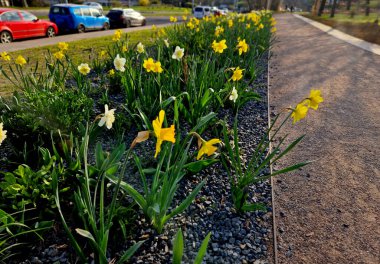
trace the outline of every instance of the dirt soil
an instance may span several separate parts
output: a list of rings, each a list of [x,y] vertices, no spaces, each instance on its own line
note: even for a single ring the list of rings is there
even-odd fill
[[[278,263],[340,263],[380,263],[380,127],[380,56],[368,52],[337,39],[288,14],[276,15],[278,22],[277,40],[274,46],[270,72],[270,104],[275,112],[298,102],[309,94],[310,89],[321,89],[325,100],[317,111],[310,110],[306,119],[294,125],[289,124],[282,134],[289,132],[291,140],[305,133],[307,138],[276,168],[303,160],[315,160],[312,164],[294,173],[280,176],[274,180],[275,201],[278,247]]]
[[[380,45],[380,25],[377,23],[358,23],[342,22],[331,20],[322,19],[318,17],[309,15],[302,15],[310,19],[312,19],[329,26],[335,29],[339,30],[348,34],[367,41],[373,43]]]

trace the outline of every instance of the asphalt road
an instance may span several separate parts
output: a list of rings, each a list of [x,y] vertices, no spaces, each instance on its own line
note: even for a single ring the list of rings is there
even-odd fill
[[[53,38],[38,38],[23,40],[18,40],[11,43],[5,44],[0,44],[0,52],[9,52],[21,50],[30,48],[39,47],[57,44],[59,42],[68,42],[75,41],[83,39],[93,38],[112,35],[114,34],[115,30],[110,30],[104,31],[95,31],[83,33],[82,34],[76,33],[71,34],[59,35]],[[152,25],[159,27],[169,26],[169,17],[165,16],[166,17],[147,17],[147,25],[142,27],[121,28],[125,32],[131,32],[151,28]]]

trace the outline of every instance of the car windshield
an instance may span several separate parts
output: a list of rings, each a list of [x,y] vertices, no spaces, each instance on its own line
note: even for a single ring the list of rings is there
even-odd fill
[[[196,7],[194,10],[197,12],[202,12],[203,10],[204,9],[200,7]]]

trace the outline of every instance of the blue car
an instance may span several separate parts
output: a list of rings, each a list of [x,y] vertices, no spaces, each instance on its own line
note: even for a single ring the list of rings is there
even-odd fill
[[[49,17],[50,21],[54,22],[58,27],[60,32],[69,32],[76,31],[82,33],[88,30],[100,30],[98,29],[108,30],[110,26],[109,18],[105,17],[99,10],[93,7],[85,5],[63,4],[56,4],[50,8]]]

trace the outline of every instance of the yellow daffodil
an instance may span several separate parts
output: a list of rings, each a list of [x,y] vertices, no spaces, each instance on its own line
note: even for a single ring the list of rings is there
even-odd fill
[[[127,45],[123,45],[122,48],[122,52],[127,52],[128,50],[128,49]]]
[[[20,55],[16,58],[15,62],[17,65],[22,66],[26,64],[27,62],[23,56],[21,55]]]
[[[272,27],[274,28],[271,28],[270,32],[271,30],[271,33],[275,33],[277,31],[276,27]]]
[[[177,17],[170,16],[170,22],[174,22],[173,23],[177,22]]]
[[[191,29],[194,29],[195,27],[195,26],[191,21],[187,23],[186,26]]]
[[[111,77],[115,75],[115,73],[114,69],[110,69],[108,73],[110,77]]]
[[[226,41],[225,39],[218,42],[217,42],[214,40],[212,44],[212,47],[216,53],[223,53],[224,49],[226,49],[227,48]]]
[[[3,123],[0,123],[0,146],[4,140],[5,140],[7,136],[6,137],[7,131],[5,130],[3,130]]]
[[[228,21],[228,26],[229,28],[233,27],[233,21],[234,20],[230,19]]]
[[[86,63],[81,63],[78,67],[78,71],[83,75],[87,75],[91,70],[88,64]]]
[[[136,47],[137,52],[141,54],[142,53],[145,51],[144,45],[140,42],[139,42]]]
[[[169,48],[169,43],[168,39],[164,39],[164,43],[167,48]]]
[[[215,29],[215,36],[217,37],[222,33],[224,32],[224,28],[219,26],[218,25]]]
[[[237,48],[239,52],[239,56],[240,55],[244,52],[245,54],[248,50],[248,45],[245,40],[244,38],[243,40],[239,41],[238,42]]]
[[[196,32],[199,32],[200,31],[199,26],[197,29],[196,27]]]
[[[155,64],[153,59],[151,58],[146,59],[148,60],[144,60],[143,65],[143,66],[146,70],[147,72],[154,71]]]
[[[104,50],[103,50],[99,52],[99,58],[104,58],[106,56],[107,52]]]
[[[291,116],[293,119],[293,124],[294,124],[302,119],[306,117],[308,111],[308,107],[306,106],[302,103],[301,103],[297,105],[295,109],[292,110],[292,112]]]
[[[126,61],[126,59],[125,58],[121,58],[118,53],[114,60],[114,65],[115,69],[121,72],[124,72],[125,70],[125,66],[124,68]]]
[[[165,30],[162,28],[158,31],[158,36],[165,36],[166,34]]]
[[[154,62],[153,72],[158,73],[162,73],[163,69],[162,70],[161,64],[160,62],[156,62],[155,64]]]
[[[114,33],[112,40],[115,41],[115,42],[120,40],[122,35],[122,30],[118,29],[120,30],[116,30]]]
[[[238,97],[238,93],[235,87],[234,86],[229,97],[229,100],[233,101],[235,103]]]
[[[271,20],[271,26],[274,27],[277,23],[274,17],[271,17],[270,22]]]
[[[155,31],[157,30],[157,26],[156,25],[152,25],[152,30]]]
[[[251,28],[251,24],[249,23],[246,24],[246,29],[250,29]]]
[[[175,130],[174,125],[172,125],[168,128],[162,128],[162,125],[164,121],[165,115],[165,111],[161,110],[158,117],[154,120],[152,124],[153,124],[154,134],[157,139],[155,156],[154,157],[156,158],[158,154],[161,150],[161,146],[163,142],[164,141],[168,141],[174,143],[175,143]]]
[[[257,28],[257,32],[258,31],[264,28],[264,26],[261,22]]]
[[[208,141],[201,139],[201,144],[198,143],[198,145],[201,145],[196,158],[198,161],[204,155],[210,156],[216,152],[217,149],[218,148],[213,145],[218,144],[222,141],[220,140],[215,138]]]
[[[188,17],[187,19],[187,16],[182,16],[183,21],[187,21]]]
[[[324,101],[322,95],[321,97],[321,92],[320,90],[316,90],[312,89],[308,98],[307,99],[308,106],[313,109],[316,110],[318,109],[319,103],[323,102]]]
[[[175,50],[172,56],[172,59],[181,60],[184,55],[184,48],[180,48],[179,46],[176,46]]]
[[[98,124],[101,128],[105,123],[108,129],[111,129],[113,124],[115,120],[115,116],[114,115],[115,109],[111,109],[111,110],[108,109],[108,105],[106,103],[105,107],[105,111],[100,120]]]
[[[62,60],[64,57],[64,53],[62,51],[57,51],[59,52],[56,52],[52,55],[58,60]]]
[[[1,52],[0,54],[0,58],[5,61],[10,61],[11,59],[11,58],[7,52]]]
[[[59,42],[58,45],[59,50],[63,52],[68,50],[69,45],[65,42]]]
[[[244,69],[240,69],[238,66],[236,69],[235,67],[233,74],[231,78],[233,81],[237,81],[241,79],[242,79],[243,75],[243,73]]]

